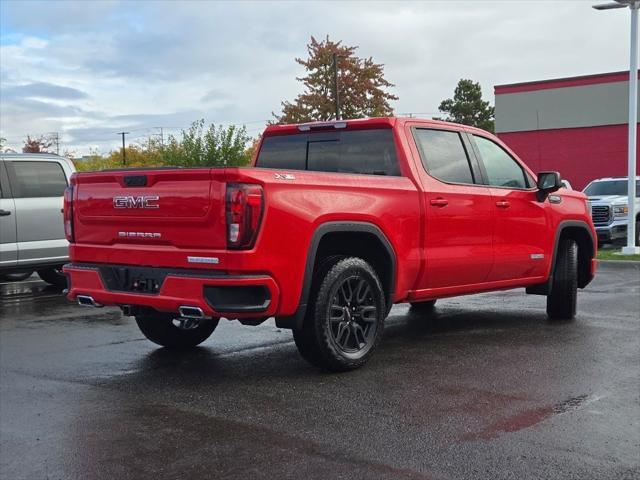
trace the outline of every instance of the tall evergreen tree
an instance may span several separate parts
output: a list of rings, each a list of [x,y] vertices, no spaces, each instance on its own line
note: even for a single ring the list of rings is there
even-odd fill
[[[439,111],[448,115],[445,120],[453,122],[477,127],[492,132],[494,131],[494,109],[489,102],[482,100],[482,94],[480,84],[468,79],[461,79],[458,84],[455,90],[453,99],[447,99],[441,102],[439,107]]]

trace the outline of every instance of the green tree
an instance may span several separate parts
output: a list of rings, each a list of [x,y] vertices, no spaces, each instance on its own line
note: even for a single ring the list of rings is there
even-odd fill
[[[347,119],[367,117],[390,116],[394,112],[388,102],[399,98],[385,90],[394,86],[384,78],[384,65],[375,63],[371,57],[363,59],[355,56],[356,47],[343,46],[341,41],[333,42],[327,37],[319,43],[313,36],[307,47],[309,57],[305,60],[296,57],[296,62],[305,68],[307,75],[296,79],[304,84],[304,91],[292,102],[282,101],[282,114],[278,116],[274,113],[277,123],[299,123],[313,121],[323,121],[335,118],[335,108],[333,54],[337,55],[339,94],[342,118]]]
[[[458,84],[455,90],[453,99],[447,99],[441,102],[438,110],[448,115],[444,120],[476,127],[492,132],[494,131],[494,109],[489,102],[482,100],[482,94],[480,84],[468,79],[461,79]]]
[[[245,127],[216,125],[212,124],[206,129],[204,120],[198,120],[192,124],[190,128],[182,131],[180,135],[176,136],[170,135],[166,144],[162,146],[158,140],[152,138],[138,145],[130,145],[126,147],[126,167],[138,167],[143,168],[165,166],[182,166],[187,167],[210,166],[240,166],[248,164],[251,158],[252,150],[248,145],[251,139],[247,134]],[[93,171],[114,168],[122,168],[122,150],[112,150],[107,156],[97,155],[92,155],[89,159],[76,161],[76,168],[81,171]]]
[[[238,166],[245,165],[250,161],[250,157],[247,153],[247,145],[251,138],[247,135],[245,126],[239,127],[234,125],[226,126],[211,124],[205,130],[205,123],[202,119],[193,123],[189,129],[181,132],[181,141],[171,135],[167,145],[163,150],[162,155],[165,165],[194,166]]]

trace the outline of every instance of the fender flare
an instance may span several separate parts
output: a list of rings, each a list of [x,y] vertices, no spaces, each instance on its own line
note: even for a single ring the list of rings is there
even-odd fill
[[[543,283],[527,287],[526,290],[527,294],[547,295],[551,292],[559,242],[563,231],[568,228],[572,228],[576,227],[585,230],[589,235],[593,249],[592,254],[592,258],[595,258],[597,244],[594,235],[587,222],[580,220],[566,220],[560,222],[556,231],[549,278]],[[580,288],[586,287],[593,278],[589,278]]]
[[[330,233],[340,232],[345,233],[366,233],[374,235],[380,242],[387,252],[392,263],[390,278],[384,287],[388,303],[392,301],[395,290],[396,278],[397,260],[395,252],[387,237],[379,227],[373,223],[356,221],[332,221],[321,224],[317,227],[312,236],[309,245],[305,267],[304,279],[298,306],[294,314],[290,316],[276,316],[276,326],[279,328],[298,329],[302,328],[312,283],[315,263],[318,249],[323,237]]]

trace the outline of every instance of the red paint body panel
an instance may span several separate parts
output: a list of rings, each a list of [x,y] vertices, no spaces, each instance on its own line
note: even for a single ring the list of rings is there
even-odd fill
[[[613,125],[607,126],[499,133],[498,137],[512,148],[533,171],[555,170],[561,173],[562,177],[570,181],[573,189],[582,190],[592,179],[615,176],[627,176],[627,141],[628,129],[627,125]],[[640,152],[637,156],[637,169],[636,174],[640,174]],[[640,136],[640,127],[637,128]]]
[[[546,202],[536,202],[536,190],[529,191],[513,190],[498,188],[490,188],[493,207],[500,206],[494,209],[494,238],[493,242],[494,262],[487,280],[492,281],[514,280],[520,278],[544,278],[549,268],[551,259],[546,253],[553,250],[554,237],[549,235],[551,219],[550,204]],[[533,261],[531,255],[542,256]]]
[[[439,122],[413,119],[384,118],[348,121],[347,129],[393,128],[402,177],[304,171],[287,171],[293,178],[276,177],[280,170],[254,168],[139,170],[78,174],[73,177],[75,240],[69,249],[73,264],[65,267],[71,286],[68,296],[91,295],[97,303],[108,305],[143,305],[166,311],[176,311],[180,305],[200,306],[206,314],[233,318],[294,315],[300,303],[312,238],[319,227],[328,222],[363,222],[376,226],[388,240],[396,258],[394,301],[399,302],[526,286],[543,281],[549,276],[557,226],[562,219],[581,220],[594,230],[581,192],[561,192],[564,201],[558,205],[536,203],[535,193],[446,184],[426,174],[411,135],[411,126],[455,129],[480,135],[490,135],[473,128]],[[226,248],[225,190],[227,184],[246,183],[263,186],[264,208],[257,240],[251,250],[230,250]],[[156,295],[107,290],[96,269],[78,267],[84,264],[100,264],[217,271],[226,275],[218,278],[169,274]],[[204,285],[260,285],[266,287],[272,298],[268,310],[258,315],[239,312],[222,314],[213,310],[203,298]],[[137,197],[160,196],[159,208],[117,211],[113,197]],[[269,126],[262,137],[298,133],[298,126]],[[149,183],[144,187],[126,187],[124,176],[146,175]],[[158,237],[123,237],[120,232],[158,233]],[[510,200],[513,209],[497,212],[495,201]],[[188,257],[215,258],[218,263],[193,263]],[[440,208],[430,202],[444,196],[449,202]],[[531,253],[544,253],[544,260],[532,260]]]

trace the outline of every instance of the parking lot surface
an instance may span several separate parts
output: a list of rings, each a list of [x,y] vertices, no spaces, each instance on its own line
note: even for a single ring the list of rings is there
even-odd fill
[[[277,329],[271,321],[257,327],[245,327],[224,320],[210,339],[194,351],[179,353],[164,350],[144,339],[132,320],[113,308],[93,309],[72,305],[57,292],[36,281],[0,285],[0,477],[8,479],[284,478],[403,479],[520,479],[525,478],[640,479],[640,267],[602,265],[594,283],[579,294],[579,314],[575,322],[551,323],[546,320],[544,297],[528,296],[521,290],[440,300],[433,315],[416,315],[405,305],[395,306],[388,319],[383,343],[366,368],[343,374],[322,373],[305,363],[298,354],[289,331]]]

